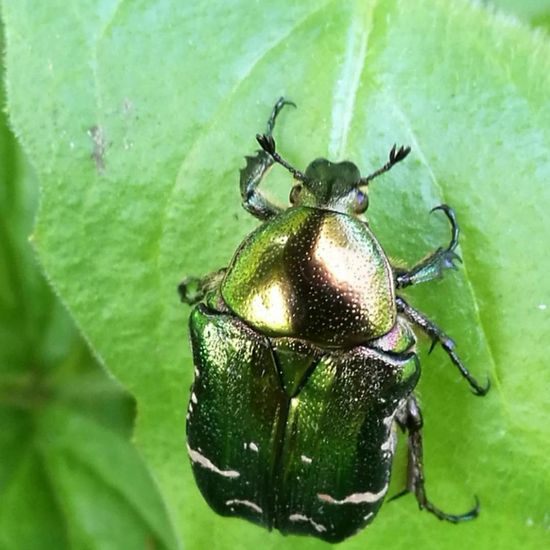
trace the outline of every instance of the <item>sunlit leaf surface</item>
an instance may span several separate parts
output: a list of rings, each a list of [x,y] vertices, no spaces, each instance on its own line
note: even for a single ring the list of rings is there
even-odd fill
[[[542,548],[548,543],[550,525],[548,460],[550,291],[548,251],[550,182],[550,47],[544,38],[508,18],[499,18],[460,0],[391,0],[346,2],[196,3],[169,0],[124,2],[114,1],[4,2],[7,29],[9,106],[14,127],[42,178],[42,203],[34,240],[47,273],[97,353],[138,402],[136,441],[161,489],[181,543],[188,548],[318,547],[315,539],[285,538],[240,521],[216,517],[202,500],[194,484],[185,449],[184,420],[192,369],[186,330],[188,310],[178,302],[175,287],[185,274],[201,274],[227,264],[240,241],[257,223],[240,208],[237,184],[243,155],[255,150],[254,134],[262,129],[274,99],[285,94],[299,105],[282,115],[276,134],[281,153],[300,168],[317,156],[354,159],[365,172],[383,163],[393,142],[409,144],[413,151],[407,161],[372,186],[370,220],[385,249],[393,256],[411,263],[449,238],[445,220],[427,212],[444,201],[456,209],[463,232],[461,241],[462,269],[443,281],[410,291],[408,297],[456,339],[462,357],[478,378],[490,375],[494,389],[485,399],[475,398],[440,349],[425,358],[420,392],[425,418],[425,450],[429,497],[450,512],[466,511],[478,494],[483,508],[477,521],[456,527],[419,512],[412,496],[386,505],[371,528],[343,544],[341,548]],[[283,199],[291,187],[287,176],[276,170],[265,188]],[[404,477],[396,473],[395,492]]]

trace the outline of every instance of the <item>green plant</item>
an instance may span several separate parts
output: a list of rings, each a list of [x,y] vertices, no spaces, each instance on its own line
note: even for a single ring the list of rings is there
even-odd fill
[[[89,1],[33,3],[3,1],[7,40],[8,109],[14,130],[39,175],[42,197],[33,242],[45,271],[97,355],[137,401],[138,413],[134,439],[159,486],[180,543],[190,548],[316,546],[316,540],[285,539],[241,522],[217,517],[207,507],[195,488],[185,450],[183,427],[192,370],[186,332],[187,309],[178,303],[175,287],[184,274],[200,274],[226,264],[241,238],[256,225],[239,206],[237,179],[243,155],[255,150],[254,138],[276,97],[286,95],[299,105],[292,117],[283,114],[277,130],[281,153],[299,168],[316,156],[349,157],[365,171],[381,164],[394,141],[413,147],[407,164],[372,187],[370,220],[386,251],[409,262],[438,245],[448,235],[444,221],[426,216],[430,208],[444,201],[455,207],[463,230],[461,245],[464,269],[431,288],[411,291],[408,297],[454,336],[467,365],[480,379],[487,372],[493,380],[493,391],[483,400],[470,395],[439,349],[425,359],[421,390],[426,426],[426,467],[430,497],[449,512],[467,509],[475,492],[483,504],[479,520],[455,528],[419,512],[409,497],[385,506],[373,526],[341,548],[421,546],[427,548],[543,547],[549,530],[548,401],[547,335],[550,329],[550,285],[546,243],[549,231],[550,49],[547,39],[516,23],[459,0],[243,3],[221,4],[215,10],[210,3]],[[284,197],[290,188],[287,175],[275,172],[270,189]],[[392,490],[398,491],[402,480],[397,471]]]

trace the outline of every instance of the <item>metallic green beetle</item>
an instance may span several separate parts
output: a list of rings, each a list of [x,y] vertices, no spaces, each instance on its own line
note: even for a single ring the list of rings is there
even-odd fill
[[[386,165],[364,178],[353,163],[316,159],[302,174],[278,155],[272,133],[277,115],[287,102],[281,97],[269,117],[266,134],[256,136],[262,149],[248,160],[241,174],[240,188],[244,208],[265,223],[245,238],[228,267],[201,278],[188,277],[178,287],[183,302],[197,304],[190,316],[190,332],[196,371],[187,416],[188,451],[198,486],[208,503],[219,514],[241,517],[281,532],[312,535],[330,542],[342,541],[372,522],[388,490],[397,426],[408,432],[409,451],[408,490],[414,493],[419,505],[442,519],[457,523],[477,516],[478,504],[468,513],[452,516],[435,507],[425,496],[422,456],[422,417],[413,393],[420,374],[412,325],[430,335],[434,345],[439,342],[478,396],[489,391],[477,383],[455,353],[453,341],[421,313],[397,296],[395,290],[443,276],[443,270],[454,267],[459,230],[453,210],[444,204],[434,208],[444,211],[452,226],[452,241],[407,271],[394,269],[362,215],[367,209],[367,184],[406,157],[411,149],[393,146]],[[290,208],[282,209],[269,202],[258,190],[259,183],[274,162],[285,166],[297,180],[290,193]]]

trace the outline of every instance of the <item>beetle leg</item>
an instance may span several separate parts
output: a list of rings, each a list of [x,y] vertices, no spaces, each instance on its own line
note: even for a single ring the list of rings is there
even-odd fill
[[[471,374],[462,362],[454,350],[455,346],[455,342],[448,336],[436,325],[420,312],[412,307],[402,298],[397,295],[396,302],[397,310],[402,313],[409,321],[424,331],[432,340],[431,350],[439,342],[453,363],[459,370],[462,375],[469,383],[475,395],[484,396],[488,391],[490,387],[490,380],[488,379],[485,386],[480,385]]]
[[[240,190],[243,206],[249,213],[262,220],[266,220],[280,213],[283,210],[269,201],[258,191],[258,186],[275,161],[265,150],[258,150],[254,156],[245,156],[246,166],[240,172]],[[277,117],[280,112],[285,105],[291,105],[295,106],[295,104],[281,97],[274,106],[267,123],[266,135],[271,137]]]
[[[266,135],[272,135],[276,121],[278,115],[285,105],[290,105],[296,108],[296,104],[294,102],[287,100],[283,97],[280,97],[275,104],[273,108],[267,123]]]
[[[454,210],[445,203],[434,208],[430,212],[441,209],[445,214],[451,223],[452,235],[451,240],[447,248],[440,248],[409,270],[396,270],[396,284],[398,288],[402,288],[442,277],[445,269],[457,269],[455,262],[462,262],[461,258],[456,254],[455,250],[458,244],[459,232],[459,228]]]
[[[184,278],[178,286],[178,291],[182,303],[193,305],[203,300],[208,291],[214,290],[218,287],[226,271],[226,267],[208,274],[202,277],[189,276]]]
[[[463,514],[455,515],[445,513],[430,502],[427,497],[425,487],[424,469],[423,460],[423,448],[422,433],[423,421],[420,409],[415,397],[411,394],[401,410],[399,410],[396,417],[397,423],[408,432],[408,464],[407,487],[404,493],[400,493],[393,498],[396,498],[407,492],[414,493],[420,508],[427,510],[441,520],[445,520],[453,523],[457,523],[474,519],[479,513],[479,502],[476,496],[476,505],[469,511]]]

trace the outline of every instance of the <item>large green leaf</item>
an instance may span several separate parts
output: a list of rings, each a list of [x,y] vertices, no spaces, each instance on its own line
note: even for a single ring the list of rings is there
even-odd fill
[[[411,262],[449,238],[445,221],[427,212],[442,201],[454,205],[462,225],[464,269],[442,281],[410,292],[410,299],[452,333],[468,366],[481,380],[488,372],[494,388],[486,399],[475,398],[440,350],[425,358],[420,392],[425,413],[425,448],[429,495],[437,504],[454,513],[468,509],[476,492],[482,502],[482,515],[473,523],[454,527],[418,511],[412,496],[385,506],[373,526],[343,547],[441,548],[540,547],[547,543],[549,526],[548,389],[550,382],[545,345],[550,329],[550,290],[546,244],[550,220],[545,214],[550,196],[550,45],[522,26],[459,0],[392,0],[344,2],[186,3],[171,0],[123,2],[115,0],[34,3],[5,1],[10,115],[17,133],[39,171],[43,182],[40,216],[34,238],[46,271],[95,349],[111,371],[138,399],[138,421],[135,438],[160,486],[182,544],[190,548],[317,546],[315,539],[282,538],[241,521],[218,518],[206,506],[195,487],[185,451],[184,420],[192,367],[186,333],[187,309],[178,303],[175,288],[182,275],[204,273],[226,264],[245,233],[257,225],[239,206],[237,182],[243,155],[255,150],[254,134],[263,128],[273,101],[283,93],[298,103],[300,109],[283,113],[276,133],[281,152],[300,168],[319,155],[356,160],[365,172],[383,163],[393,142],[411,144],[413,152],[406,162],[372,187],[370,222],[390,254]],[[282,197],[289,191],[289,178],[277,171],[265,188]]]

